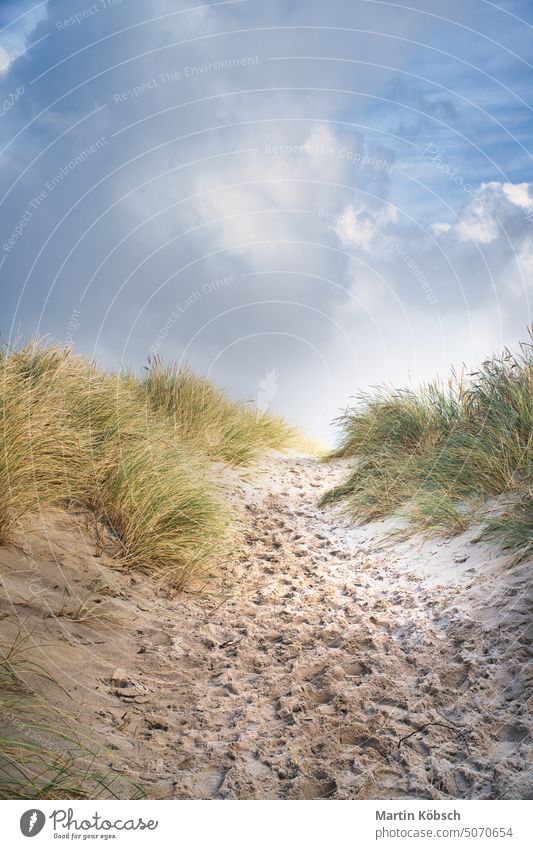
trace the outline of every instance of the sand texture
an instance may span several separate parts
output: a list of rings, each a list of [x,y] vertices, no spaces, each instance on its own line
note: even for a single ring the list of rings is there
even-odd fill
[[[472,542],[474,530],[449,541],[414,539],[394,545],[384,539],[387,522],[352,528],[334,512],[317,509],[317,498],[346,472],[340,462],[329,467],[309,457],[275,455],[252,473],[232,477],[232,491],[241,514],[242,536],[234,554],[205,585],[176,596],[141,571],[128,572],[113,567],[109,550],[86,513],[48,513],[23,530],[22,549],[12,546],[0,548],[2,643],[8,643],[19,627],[32,635],[36,655],[67,692],[47,683],[46,697],[66,711],[104,751],[103,762],[119,772],[126,768],[151,796],[166,798],[287,799],[532,798],[530,702],[531,666],[526,665],[532,618],[527,578],[531,563],[508,569],[510,558],[489,545]]]

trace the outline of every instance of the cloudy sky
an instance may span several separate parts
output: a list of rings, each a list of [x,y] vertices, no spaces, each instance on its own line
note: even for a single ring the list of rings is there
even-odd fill
[[[504,345],[516,346],[531,322],[530,293],[533,283],[533,177],[532,172],[533,0],[411,0],[403,4],[394,0],[228,0],[206,4],[174,0],[53,0],[2,0],[0,7],[0,221],[1,332],[4,342],[45,334],[115,369],[122,363],[141,369],[150,354],[189,363],[237,397],[254,399],[322,436],[356,390],[382,382],[417,383],[465,362],[469,368]]]

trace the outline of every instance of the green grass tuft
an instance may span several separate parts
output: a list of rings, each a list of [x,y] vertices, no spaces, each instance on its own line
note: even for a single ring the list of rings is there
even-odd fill
[[[437,381],[414,390],[379,389],[372,395],[361,395],[353,409],[348,410],[339,420],[342,431],[339,447],[330,454],[331,458],[354,458],[354,466],[347,480],[323,496],[321,505],[341,503],[348,514],[362,520],[381,518],[397,511],[407,516],[413,529],[451,533],[463,531],[476,513],[473,507],[489,497],[510,493],[515,495],[514,505],[503,517],[488,524],[488,531],[499,537],[504,546],[517,548],[530,554],[526,538],[532,529],[533,445],[533,353],[531,345],[524,344],[517,355],[508,351],[485,362],[481,368],[466,379],[453,375],[447,383]]]
[[[64,716],[43,700],[28,681],[51,680],[45,670],[31,658],[31,635],[19,633],[13,643],[7,647],[0,647],[0,800],[43,799],[101,799],[118,798],[119,784],[117,777],[100,765],[104,753],[98,753],[90,742],[85,740],[70,727]],[[127,796],[139,797],[143,793],[134,784],[126,782]]]
[[[143,565],[166,574],[179,585],[208,561],[227,550],[231,513],[219,490],[214,461],[240,466],[249,464],[266,451],[295,445],[298,434],[281,419],[255,410],[250,405],[233,402],[206,380],[154,360],[142,378],[129,374],[106,374],[88,361],[64,349],[35,342],[0,358],[0,544],[16,538],[17,525],[25,515],[53,506],[75,503],[89,508],[113,530],[121,545],[120,560],[129,565]]]
[[[238,466],[250,464],[268,449],[282,449],[295,445],[298,437],[296,430],[292,428],[281,418],[266,412],[259,411],[247,402],[231,402],[225,394],[206,379],[196,376],[187,368],[179,368],[175,365],[165,366],[158,357],[151,359],[146,375],[140,385],[150,406],[157,414],[166,416],[176,434],[213,459],[222,461]]]

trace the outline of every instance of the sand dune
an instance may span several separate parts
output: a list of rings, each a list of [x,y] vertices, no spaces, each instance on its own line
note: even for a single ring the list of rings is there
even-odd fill
[[[448,541],[414,539],[393,545],[382,537],[390,522],[350,528],[335,512],[316,508],[319,495],[343,477],[342,463],[325,466],[311,457],[272,455],[254,472],[232,473],[231,489],[243,515],[240,547],[207,584],[175,597],[147,575],[117,569],[96,534],[89,515],[54,512],[44,515],[24,532],[24,551],[9,546],[0,549],[4,641],[10,639],[20,625],[32,635],[37,655],[67,692],[49,682],[46,695],[107,751],[104,760],[119,772],[127,771],[153,796],[167,798],[430,798],[530,798],[531,735],[527,722],[527,628],[529,624],[526,563],[509,571],[509,558],[486,545],[473,544],[474,530]]]

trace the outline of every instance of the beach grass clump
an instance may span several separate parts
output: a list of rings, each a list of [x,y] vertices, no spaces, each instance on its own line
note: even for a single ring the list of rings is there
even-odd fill
[[[532,516],[533,458],[533,353],[531,345],[524,343],[516,355],[508,351],[487,361],[466,379],[453,374],[448,382],[437,381],[414,390],[379,389],[372,395],[364,394],[339,420],[342,430],[339,446],[329,457],[353,458],[353,466],[347,479],[323,496],[322,505],[340,503],[351,516],[364,520],[381,518],[396,512],[408,517],[413,529],[435,532],[456,533],[465,530],[473,516],[479,516],[476,506],[494,496],[513,494],[512,505],[502,518],[487,520],[487,528],[507,546],[524,548]]]
[[[118,560],[129,565],[143,565],[169,575],[178,584],[227,548],[231,513],[219,489],[213,460],[240,465],[250,463],[264,450],[289,446],[293,433],[284,421],[229,400],[211,384],[187,371],[152,362],[144,378],[128,373],[106,373],[87,360],[63,348],[32,342],[0,358],[0,544],[14,539],[22,517],[55,506],[80,505],[91,510],[110,528],[119,543]]]
[[[444,533],[459,534],[466,530],[470,523],[473,513],[472,509],[465,509],[463,505],[456,501],[443,491],[422,491],[409,502],[405,516],[419,530],[434,533]]]
[[[217,493],[209,467],[178,443],[174,442],[154,426],[148,435],[130,436],[121,442],[119,451],[103,451],[99,466],[99,488],[94,507],[101,521],[106,522],[121,542],[121,561],[127,565],[144,564],[172,577],[174,584],[183,584],[191,575],[223,550],[222,543],[227,534],[229,515],[222,499]]]
[[[120,565],[150,569],[179,588],[228,550],[232,515],[219,483],[221,463],[243,465],[253,462],[263,450],[288,447],[294,432],[282,420],[254,410],[250,405],[234,403],[207,381],[196,377],[189,371],[152,363],[145,376],[138,377],[130,373],[106,373],[91,362],[60,347],[34,341],[13,351],[0,351],[0,545],[20,542],[24,519],[55,507],[89,509],[97,521],[108,526],[112,554]],[[58,799],[111,798],[117,795],[117,776],[102,771],[91,743],[70,730],[71,723],[40,696],[35,681],[55,687],[45,670],[32,661],[27,637],[0,651],[0,799]],[[80,622],[92,613],[90,603],[70,613]]]
[[[188,367],[179,367],[174,364],[166,365],[157,357],[153,357],[140,384],[150,406],[156,413],[167,417],[177,435],[214,459],[238,466],[248,465],[268,449],[282,449],[297,445],[298,433],[282,418],[260,410],[246,402],[233,402],[207,379],[193,374]]]
[[[518,564],[533,557],[533,489],[520,496],[510,508],[506,510],[499,516],[487,521],[482,536],[497,539],[505,550],[510,550],[514,552],[514,563]]]
[[[0,544],[10,540],[14,528],[23,515],[43,509],[55,503],[82,498],[86,489],[87,463],[90,458],[87,453],[87,446],[80,434],[72,428],[63,400],[63,384],[50,351],[40,359],[29,349],[11,357],[3,357],[0,364]]]

